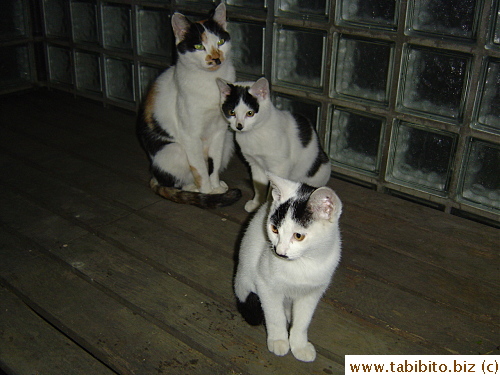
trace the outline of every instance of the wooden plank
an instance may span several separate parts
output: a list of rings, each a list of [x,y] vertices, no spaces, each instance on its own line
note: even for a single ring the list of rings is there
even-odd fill
[[[392,217],[396,214],[399,219],[410,224],[435,232],[455,242],[464,243],[470,245],[491,247],[495,248],[498,244],[500,238],[499,231],[494,228],[462,218],[452,215],[415,203],[385,194],[379,193],[354,184],[337,179],[332,178],[329,183],[346,202],[360,210],[375,213],[383,217]]]
[[[141,315],[148,314],[163,325],[172,326],[181,333],[192,338],[208,352],[213,352],[224,357],[228,362],[250,374],[286,374],[321,373],[324,368],[330,368],[342,373],[344,366],[320,355],[314,364],[305,364],[293,360],[285,363],[267,350],[263,329],[254,329],[244,323],[233,306],[217,301],[177,280],[174,275],[170,275],[138,260],[94,236],[88,236],[72,242],[65,248],[53,251],[68,264],[76,265],[79,271],[94,282],[115,293]]]
[[[118,233],[119,241],[133,247],[136,240],[139,248],[146,246],[148,250],[142,252],[142,256],[164,265],[175,275],[180,275],[185,281],[185,274],[190,274],[187,282],[209,295],[214,295],[214,290],[218,300],[222,300],[234,308],[234,299],[231,286],[233,263],[230,253],[227,243],[231,243],[235,241],[227,241],[215,251],[211,251],[200,245],[194,245],[187,241],[183,234],[172,234],[167,241],[164,235],[168,228],[145,220],[133,218],[129,221],[135,229],[131,230],[126,227],[124,233],[133,238],[124,238]],[[343,316],[335,317],[336,313],[332,310],[327,315],[336,325],[332,332],[342,332],[342,334],[331,335],[335,342],[325,341],[324,346],[330,350],[342,350],[346,342],[359,341],[358,348],[362,352],[381,352],[380,345],[374,347],[364,345],[367,341],[364,327],[362,335],[358,334],[361,323],[352,324]],[[382,332],[375,332],[377,339],[372,341],[381,342],[383,347],[390,346],[390,342],[401,342],[400,338],[392,337]],[[410,344],[400,344],[400,350],[406,350],[411,352],[423,350],[416,345]],[[165,243],[178,243],[179,245],[174,254],[170,254],[165,251]],[[151,240],[158,241],[157,252],[162,260],[158,260],[156,255],[151,252]],[[60,249],[65,249],[67,244],[51,246],[54,252]],[[222,258],[215,256],[218,251],[227,255]],[[192,270],[197,272],[198,276],[193,282]],[[226,231],[234,236],[238,235],[236,230]],[[324,329],[318,327],[318,336],[324,333]],[[185,251],[196,254],[187,258]],[[151,227],[156,228],[157,233],[151,233]],[[178,269],[171,266],[180,264],[182,268]],[[217,236],[216,232],[205,237]],[[213,262],[212,266],[207,268],[207,263]],[[133,234],[136,229],[141,235]],[[213,216],[217,220],[221,220],[217,216]],[[232,302],[226,302],[228,297]],[[232,222],[233,229],[237,228]],[[200,210],[201,214],[207,211]],[[106,235],[106,226],[103,230]],[[143,222],[143,226],[137,224]],[[340,343],[337,337],[341,337]],[[147,241],[141,238],[146,237]],[[169,202],[165,204],[174,204]]]
[[[213,373],[230,374],[231,369],[214,361],[127,308],[120,303],[77,276],[66,267],[28,246],[19,246],[19,240],[0,228],[0,242],[2,246],[2,260],[0,264],[0,280],[18,293],[35,311],[102,362],[120,374],[152,374],[164,370],[172,374],[200,374]]]
[[[128,214],[130,211],[112,204],[112,202],[102,199],[69,184],[60,181],[52,177],[47,171],[34,168],[8,156],[0,153],[0,159],[4,164],[8,162],[7,166],[13,173],[4,174],[1,179],[4,184],[8,186],[14,191],[22,192],[36,202],[40,201],[43,205],[57,208],[59,212],[63,212],[66,217],[70,217],[94,227],[97,227],[115,220]]]
[[[83,375],[96,374],[108,375],[117,374],[48,323],[24,304],[20,299],[4,288],[0,286],[0,365],[10,373],[19,375],[44,374],[66,374]]]
[[[71,184],[76,188],[86,191],[94,195],[104,197],[135,210],[136,210],[162,199],[153,194],[145,182],[133,182],[129,179],[95,163],[71,156],[35,141],[28,139],[14,132],[7,132],[9,137],[0,142],[8,156],[30,165],[44,173],[50,174]],[[37,155],[41,155],[41,161],[37,160]],[[18,167],[24,167],[22,163]],[[13,170],[17,167],[9,167]],[[42,157],[47,154],[47,158]]]
[[[209,283],[214,281],[214,284],[209,284],[207,289],[214,290],[217,285],[223,285],[223,280],[217,279],[220,274],[219,269],[219,261],[211,267],[212,272],[211,273],[212,277],[209,278]],[[146,222],[140,232],[145,233],[149,233],[146,235],[158,238],[162,238],[160,233],[154,233],[151,235],[145,228],[149,227],[149,223]],[[185,268],[178,270],[173,270],[178,274],[184,275],[188,270],[192,261],[192,259],[185,262]],[[201,247],[196,251],[204,255],[203,258],[211,258],[211,254],[206,253],[203,246],[204,254]],[[182,242],[179,236],[170,239],[165,242]],[[227,290],[222,291],[222,294],[232,294],[232,290],[230,284]],[[199,285],[206,285],[201,280],[203,279],[202,275],[199,275]],[[206,274],[207,272],[207,262],[204,263],[203,273]],[[171,257],[169,257],[168,263],[172,264],[173,263],[180,264],[178,259],[177,262],[173,262]],[[217,234],[217,236],[213,237],[216,241],[220,241],[220,235]],[[231,241],[223,241],[226,243],[235,243],[235,238]],[[167,227],[175,227],[174,223],[170,223]],[[203,241],[207,241],[207,238],[212,238],[209,236],[205,236]],[[231,265],[230,268],[234,267],[231,261],[227,266]],[[200,214],[205,214],[205,211],[200,211]],[[161,228],[157,229],[161,232],[164,230]],[[134,220],[134,225],[137,225],[135,218]],[[203,220],[203,222],[207,223],[207,220]],[[229,254],[229,250],[225,253]],[[209,292],[205,290],[205,293],[209,293]],[[166,202],[166,204],[170,203],[172,205],[170,202]],[[199,230],[202,228],[196,228]],[[230,261],[228,259],[226,262]],[[142,242],[144,239],[141,239]],[[229,275],[226,276],[229,278]],[[219,225],[219,223],[215,225]],[[227,223],[228,225],[231,223]],[[215,241],[213,244],[215,245]]]

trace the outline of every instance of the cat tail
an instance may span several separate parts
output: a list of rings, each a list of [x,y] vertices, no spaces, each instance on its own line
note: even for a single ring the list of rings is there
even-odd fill
[[[251,325],[255,326],[263,324],[264,320],[264,313],[261,304],[260,299],[257,294],[251,292],[246,299],[244,303],[238,300],[237,305],[238,310],[247,323]]]
[[[202,208],[209,208],[207,209],[222,207],[231,205],[240,199],[242,195],[241,191],[238,189],[229,189],[227,192],[219,194],[207,194],[182,190],[176,188],[159,185],[153,178],[149,184],[154,192],[163,197],[176,203],[193,205]]]

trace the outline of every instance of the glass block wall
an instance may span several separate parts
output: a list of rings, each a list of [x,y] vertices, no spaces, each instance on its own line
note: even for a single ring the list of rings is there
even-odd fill
[[[478,217],[498,225],[500,206],[500,0],[226,0],[233,44],[233,57],[239,79],[246,80],[265,76],[272,81],[275,102],[278,107],[303,113],[314,122],[332,162],[332,170],[335,175],[380,191],[425,203],[450,213]],[[175,59],[170,17],[175,10],[197,19],[214,7],[214,2],[206,0],[9,0],[9,22],[2,22],[7,41],[0,44],[9,57],[5,63],[10,73],[3,73],[1,88],[33,81],[32,23],[40,23],[43,55],[46,78],[42,84],[101,101],[106,104],[137,110],[142,96],[150,82]],[[26,14],[35,14],[37,19],[32,22]],[[34,8],[31,13],[23,10],[29,5]]]
[[[36,24],[33,22],[30,5],[27,0],[7,1],[2,1],[0,8],[0,93],[5,93],[19,91],[32,88],[37,80],[35,58],[35,42]]]

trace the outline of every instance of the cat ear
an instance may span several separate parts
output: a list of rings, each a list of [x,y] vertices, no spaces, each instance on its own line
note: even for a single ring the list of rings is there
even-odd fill
[[[250,88],[248,91],[252,96],[256,97],[259,101],[267,99],[269,96],[269,83],[266,78],[262,77],[262,78],[258,79]]]
[[[223,98],[227,97],[231,92],[231,88],[228,82],[221,78],[216,78],[216,81],[220,91]]]
[[[331,222],[339,219],[342,209],[342,204],[339,198],[335,192],[331,189],[327,187],[320,187],[313,192],[309,198],[308,205],[313,214],[313,218],[327,220]]]
[[[283,202],[287,200],[294,195],[296,191],[299,184],[295,182],[282,178],[270,172],[266,172],[271,185],[272,190],[272,194],[273,200],[279,202]]]
[[[214,12],[213,19],[216,23],[217,22],[225,31],[227,26],[226,13],[226,8],[224,2],[221,2],[216,8]]]
[[[190,22],[185,16],[180,13],[177,12],[173,14],[171,21],[173,30],[176,40],[176,44],[177,44],[183,40],[186,33],[189,29],[191,23]]]

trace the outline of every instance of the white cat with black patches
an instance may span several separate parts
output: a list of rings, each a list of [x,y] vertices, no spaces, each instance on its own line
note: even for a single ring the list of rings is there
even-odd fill
[[[231,204],[240,198],[241,192],[236,189],[228,190],[228,186],[219,179],[219,173],[227,165],[233,150],[232,134],[227,128],[227,124],[220,112],[219,99],[220,95],[215,79],[235,80],[235,70],[230,60],[231,40],[227,29],[225,4],[221,3],[206,21],[192,22],[180,13],[174,13],[171,20],[175,37],[178,59],[175,65],[169,68],[158,77],[147,94],[142,111],[139,116],[137,131],[142,144],[150,159],[152,178],[150,184],[153,190],[166,198],[176,202],[192,204],[202,207],[216,207]]]
[[[327,187],[316,188],[270,175],[273,201],[262,206],[251,220],[242,240],[239,252],[239,258],[234,283],[235,293],[240,303],[240,310],[250,324],[260,324],[259,307],[262,306],[267,332],[267,344],[270,351],[281,357],[290,350],[297,359],[308,362],[314,360],[316,356],[315,348],[308,340],[308,328],[319,300],[329,285],[333,274],[340,260],[341,252],[341,240],[339,226],[342,204],[335,192]]]
[[[221,79],[217,80],[221,94],[221,108],[232,129],[236,132],[236,141],[240,147],[243,155],[250,166],[254,188],[254,198],[245,204],[245,211],[252,212],[266,200],[268,181],[265,172],[268,171],[281,177],[306,183],[312,186],[318,187],[326,184],[330,176],[331,170],[328,156],[323,150],[313,126],[306,118],[300,115],[277,109],[271,102],[269,84],[265,78],[261,78],[256,82],[243,82],[232,84]]]

